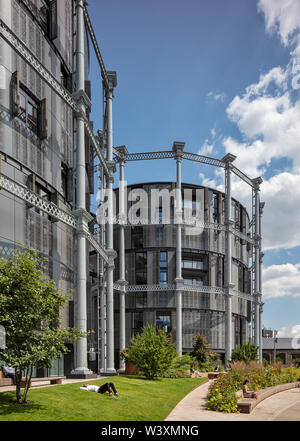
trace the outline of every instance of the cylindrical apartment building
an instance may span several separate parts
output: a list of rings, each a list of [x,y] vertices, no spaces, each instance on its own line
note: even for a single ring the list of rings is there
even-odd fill
[[[9,41],[1,37],[0,51],[1,99],[0,135],[1,173],[5,180],[6,186],[1,186],[0,197],[0,244],[1,256],[5,256],[9,249],[22,245],[28,248],[33,248],[48,259],[48,275],[65,290],[76,290],[76,259],[77,237],[75,223],[69,226],[67,222],[62,222],[50,214],[55,213],[56,207],[64,212],[66,219],[76,208],[76,153],[79,149],[76,145],[77,119],[71,105],[61,97],[63,92],[56,93],[54,87],[49,86],[49,78],[66,92],[66,96],[72,96],[78,89],[76,82],[76,45],[76,2],[72,0],[57,1],[39,0],[5,0],[0,3],[0,16],[3,28]],[[86,211],[90,210],[90,193],[93,193],[93,154],[87,135],[83,142],[85,171],[86,175],[85,197]],[[37,375],[68,374],[74,367],[74,359],[72,351],[62,359],[55,361],[53,369]],[[88,38],[86,29],[83,24],[85,61],[84,84],[85,92],[90,98],[90,84],[88,80],[89,59]],[[73,298],[62,312],[64,326],[73,326],[77,300]],[[49,206],[49,214],[30,203],[35,197],[55,205]],[[29,56],[27,60],[21,55],[17,47],[28,51]],[[37,71],[33,67],[33,63],[39,64]],[[87,109],[86,118],[88,119],[90,109]],[[86,258],[88,268],[88,245]],[[21,195],[20,188],[24,190]]]
[[[155,182],[132,185],[127,188],[128,196],[128,224],[135,216],[135,224],[125,226],[126,278],[128,284],[126,296],[126,345],[130,343],[130,338],[148,323],[157,327],[161,327],[172,334],[174,343],[176,339],[176,293],[174,281],[176,277],[176,226],[174,222],[175,206],[174,199],[175,182]],[[207,338],[212,348],[221,354],[225,352],[225,297],[224,293],[225,281],[225,196],[222,192],[204,187],[182,183],[182,207],[184,215],[181,231],[181,245],[182,249],[181,264],[183,282],[182,303],[182,353],[191,351],[193,344],[193,336],[202,332]],[[251,275],[249,267],[250,250],[249,243],[238,237],[232,235],[232,259],[231,266],[233,289],[238,292],[251,294]],[[233,348],[249,340],[249,324],[251,320],[251,309],[250,302],[237,295],[232,297],[232,342]],[[249,217],[245,208],[237,201],[232,199],[232,218],[235,229],[245,235],[249,234]],[[115,347],[118,348],[118,313],[118,294],[115,294]],[[141,201],[141,189],[148,206],[146,212],[138,205]],[[119,228],[116,224],[114,241],[117,252],[119,241]],[[115,281],[119,273],[118,260],[116,260]],[[196,217],[198,221],[198,226],[192,226]],[[118,190],[116,190],[117,202],[118,207]]]

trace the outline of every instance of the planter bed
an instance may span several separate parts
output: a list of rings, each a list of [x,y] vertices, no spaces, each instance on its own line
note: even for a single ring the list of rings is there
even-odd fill
[[[290,383],[282,384],[274,386],[258,391],[258,399],[250,398],[243,398],[239,399],[237,403],[238,409],[241,413],[251,413],[254,408],[262,401],[267,398],[277,393],[287,390],[295,388],[300,387],[299,381],[294,383]],[[238,394],[242,392],[239,390]]]

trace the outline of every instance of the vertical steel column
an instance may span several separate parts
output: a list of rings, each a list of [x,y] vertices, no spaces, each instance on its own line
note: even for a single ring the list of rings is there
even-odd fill
[[[261,202],[259,208],[259,262],[259,289],[260,297],[259,318],[259,362],[262,363],[262,315],[263,311],[262,292],[262,269],[263,257],[264,255],[262,251],[262,219],[263,211],[265,204],[264,202]]]
[[[77,237],[77,281],[76,302],[75,327],[84,332],[87,332],[87,313],[86,286],[87,270],[86,265],[87,261],[86,238],[86,233],[88,233],[88,222],[93,219],[86,211],[86,190],[85,145],[85,133],[84,118],[86,111],[86,107],[89,101],[84,91],[85,87],[85,31],[83,10],[84,4],[83,0],[76,0],[77,27],[76,38],[76,90],[74,97],[80,110],[76,116],[77,120],[76,169],[77,174],[76,185],[76,209],[74,214],[76,215],[78,224]],[[93,374],[88,368],[87,353],[87,337],[81,339],[76,343],[75,352],[75,358],[74,362],[75,368],[70,374],[85,377]]]
[[[106,285],[105,268],[103,259],[100,259],[100,274],[99,287],[100,307],[98,310],[98,322],[99,326],[98,335],[98,355],[101,359],[98,359],[99,373],[105,372],[106,368]],[[99,190],[100,192],[99,205],[103,205],[104,201],[105,177],[103,169],[103,166],[100,166],[101,173],[100,176],[100,183]],[[106,249],[105,234],[105,224],[99,225],[100,231],[99,235],[100,243],[104,249]]]
[[[114,291],[113,287],[114,269],[114,263],[115,253],[113,247],[114,210],[114,205],[113,184],[114,180],[113,175],[115,171],[115,164],[113,160],[113,135],[112,112],[112,107],[113,91],[117,84],[115,72],[107,72],[109,81],[109,88],[106,92],[107,125],[107,165],[109,170],[108,183],[108,212],[107,235],[107,252],[109,259],[107,270],[107,334],[107,354],[106,373],[111,375],[116,374],[114,358]]]
[[[259,347],[260,341],[260,335],[259,322],[260,310],[259,306],[260,300],[260,253],[260,225],[259,227],[260,219],[260,198],[259,194],[260,188],[260,184],[262,183],[262,179],[259,177],[254,179],[253,180],[254,189],[255,207],[255,212],[254,221],[255,219],[254,231],[255,237],[254,235],[255,245],[254,243],[255,251],[254,274],[254,297],[255,295],[254,304],[254,344]]]
[[[231,210],[232,199],[231,198],[231,167],[232,163],[237,157],[229,153],[221,160],[225,163],[225,221],[226,231],[225,254],[225,330],[225,364],[227,368],[231,359],[231,355],[233,347],[232,324],[232,290],[234,286],[232,282],[232,252],[231,248],[232,242],[232,234],[231,230],[234,223],[232,219]]]
[[[182,287],[183,283],[182,272],[182,249],[181,242],[182,220],[182,204],[181,181],[181,165],[182,159],[185,143],[179,142],[174,142],[172,150],[177,155],[175,156],[176,162],[176,204],[175,208],[176,230],[176,276],[175,280],[176,288],[176,348],[179,355],[182,355]]]
[[[120,308],[119,312],[120,316],[120,334],[119,345],[120,353],[126,346],[126,337],[125,314],[125,306],[126,286],[127,284],[125,272],[125,228],[124,226],[126,218],[125,207],[125,180],[124,176],[125,158],[128,152],[125,146],[116,148],[122,156],[119,161],[120,171],[119,194],[119,280],[117,283],[121,286],[120,295]],[[118,373],[125,373],[125,361],[120,358],[119,362],[119,366]]]

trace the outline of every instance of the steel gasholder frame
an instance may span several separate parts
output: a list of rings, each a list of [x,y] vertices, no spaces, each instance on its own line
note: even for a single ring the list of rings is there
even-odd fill
[[[231,234],[251,244],[251,249],[261,249],[261,237],[259,237],[260,241],[258,246],[257,235],[252,234],[252,238],[235,229],[231,217],[231,173],[232,173],[251,187],[252,191],[258,193],[262,178],[251,179],[231,163],[237,158],[229,153],[224,158],[220,159],[213,158],[182,151],[180,158],[180,164],[182,159],[219,167],[225,169],[225,200],[227,200],[226,220],[224,225],[206,223],[202,223],[203,228],[213,229],[226,232],[226,237],[225,256],[227,256],[227,288],[217,291],[225,296],[226,302],[225,312],[227,327],[226,326],[225,362],[227,366],[231,358],[232,344],[232,330],[231,323],[232,319],[231,302],[231,297],[237,297],[249,301],[253,304],[255,296],[255,309],[252,326],[253,327],[255,322],[256,333],[253,342],[260,346],[260,341],[256,335],[261,334],[261,317],[262,311],[261,304],[261,277],[258,275],[261,270],[261,262],[260,267],[252,261],[251,271],[255,286],[260,286],[260,292],[255,295],[240,292],[236,290],[231,282]],[[118,149],[113,149],[115,163],[124,163],[144,160],[175,159],[177,162],[177,175],[178,173],[178,157],[174,149],[174,145],[179,143],[173,143],[173,150],[167,150],[152,152],[126,153],[121,157]],[[126,292],[146,291],[150,292],[170,290],[182,292],[193,290],[197,292],[207,292],[197,287],[194,289],[188,286],[180,284],[180,288],[176,288],[176,283],[173,285],[146,285],[126,286]],[[258,220],[258,215],[252,218],[251,223],[253,227],[252,231],[259,229]],[[181,342],[180,336],[177,342],[177,350],[181,353]],[[114,288],[120,292],[122,288],[115,284]],[[261,220],[262,211],[261,209],[259,219]],[[179,321],[180,311],[177,315]],[[135,224],[125,224],[128,225],[135,226]]]

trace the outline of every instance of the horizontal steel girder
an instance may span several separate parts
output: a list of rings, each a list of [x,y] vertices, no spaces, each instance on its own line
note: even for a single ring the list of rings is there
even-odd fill
[[[162,285],[157,284],[155,285],[127,285],[125,288],[128,294],[132,293],[143,292],[155,292],[176,291],[176,285],[172,284]],[[180,288],[181,291],[186,292],[208,293],[211,294],[218,294],[227,295],[224,289],[217,287],[199,286],[183,284]],[[241,292],[234,290],[230,293],[235,297],[240,298],[244,300],[253,301],[253,297],[250,294]],[[124,290],[122,286],[114,282],[114,289],[118,291]]]
[[[28,188],[17,183],[0,173],[0,189],[3,189],[7,191],[11,194],[21,199],[25,202],[37,208],[46,213],[55,219],[61,221],[72,228],[76,228],[76,218],[72,215],[64,211],[59,208],[53,203],[46,200],[29,189]]]
[[[125,161],[127,162],[131,161],[148,160],[176,158],[176,153],[172,151],[160,151],[158,152],[152,152],[130,153],[124,157]],[[182,157],[183,159],[215,166],[225,168],[225,164],[224,161],[218,159],[187,152],[183,152]],[[231,168],[233,173],[253,188],[253,183],[251,179],[236,167],[232,165]],[[119,155],[114,149],[114,153],[118,159]]]

